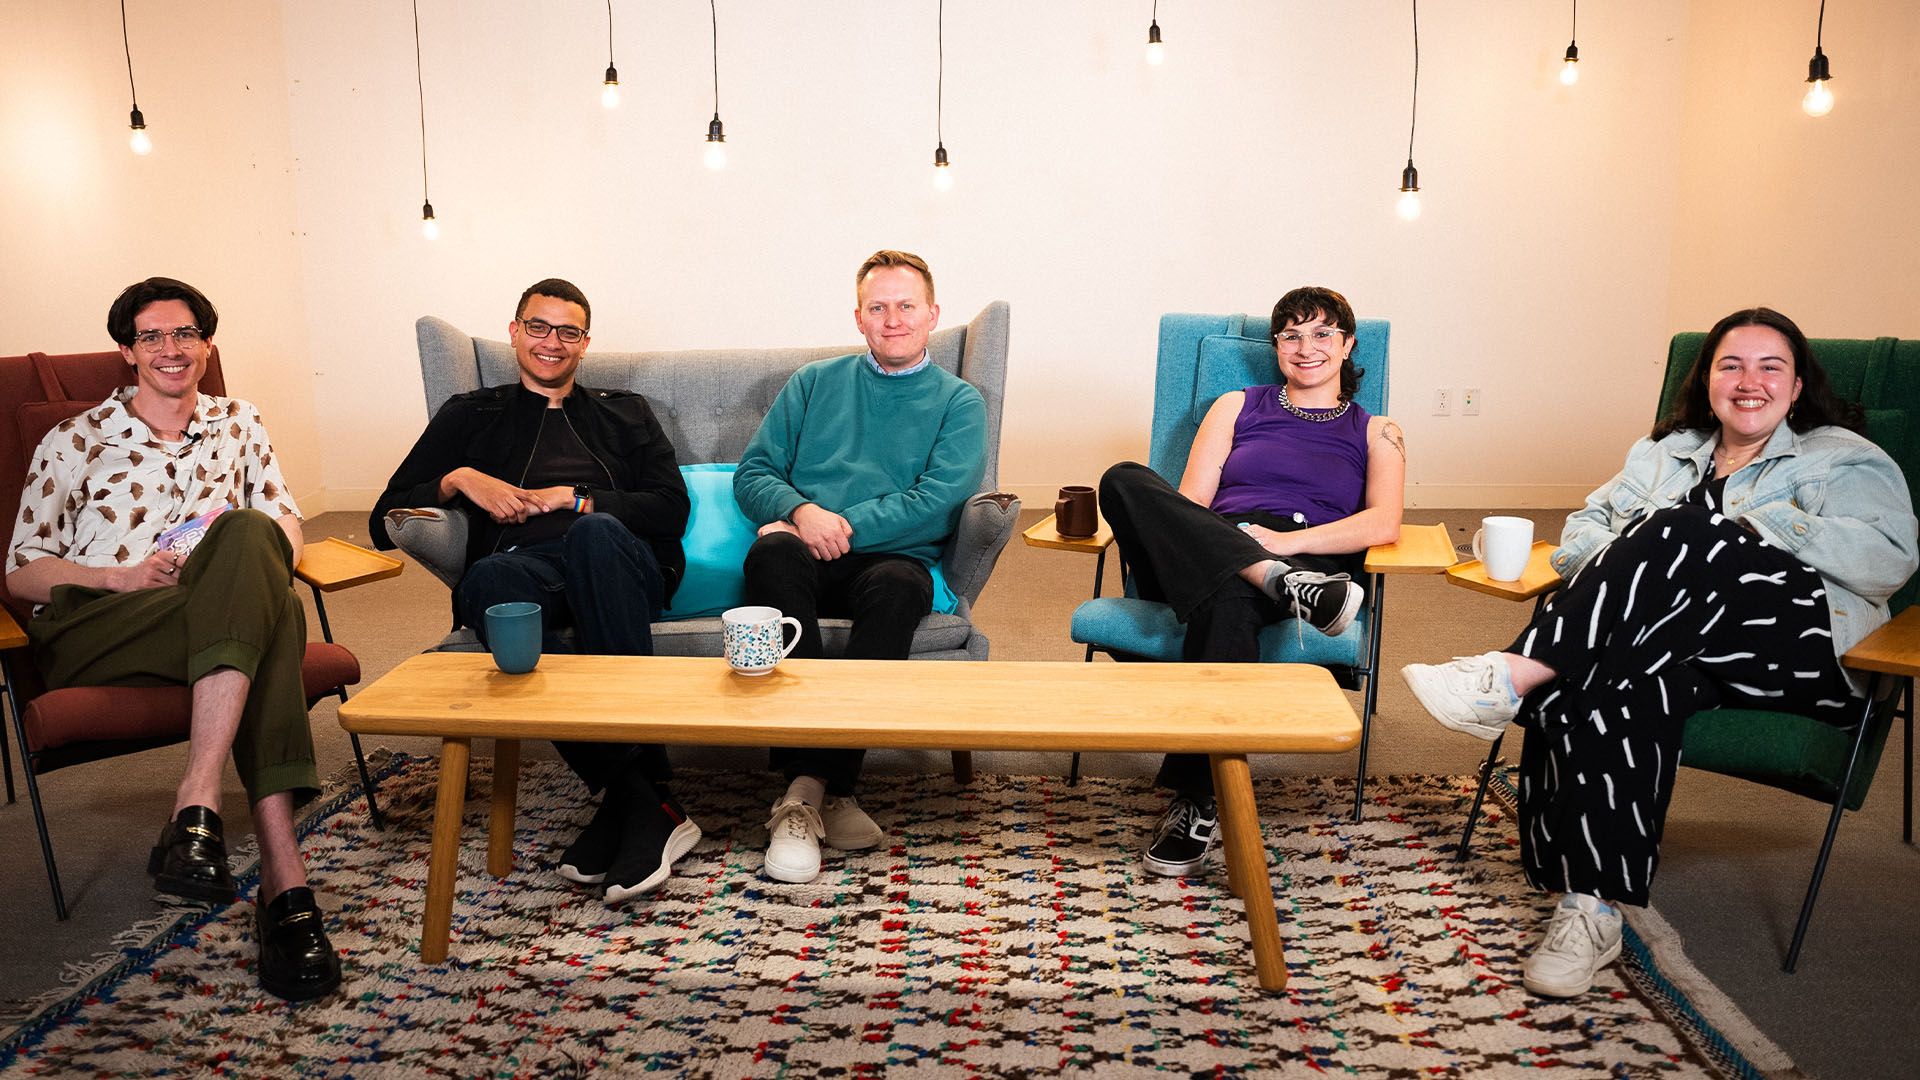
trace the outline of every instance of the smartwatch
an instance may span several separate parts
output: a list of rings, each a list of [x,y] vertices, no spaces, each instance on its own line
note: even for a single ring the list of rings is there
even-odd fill
[[[590,487],[586,484],[581,483],[573,486],[574,512],[585,514],[587,506],[591,499]]]

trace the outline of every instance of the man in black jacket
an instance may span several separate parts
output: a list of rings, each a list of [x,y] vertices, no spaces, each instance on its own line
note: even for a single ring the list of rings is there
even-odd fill
[[[576,285],[552,277],[527,288],[508,327],[520,371],[520,381],[456,396],[446,401],[394,475],[371,515],[370,531],[378,547],[392,548],[384,520],[389,510],[446,504],[469,519],[467,569],[453,593],[454,618],[486,639],[486,609],[502,602],[531,601],[542,605],[546,650],[566,650],[556,631],[571,625],[579,653],[651,655],[650,623],[659,618],[686,566],[681,541],[691,507],[672,447],[643,395],[577,386],[574,376],[589,343],[590,305]],[[607,792],[593,819],[563,854],[557,872],[572,881],[605,886],[606,901],[616,902],[655,890],[668,878],[673,861],[697,844],[701,831],[667,792],[668,764],[662,747],[556,742],[556,748],[591,790]]]

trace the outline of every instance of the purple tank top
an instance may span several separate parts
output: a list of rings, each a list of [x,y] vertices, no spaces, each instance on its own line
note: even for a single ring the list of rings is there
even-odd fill
[[[1256,386],[1245,389],[1245,401],[1235,423],[1233,441],[1210,509],[1224,515],[1259,510],[1287,517],[1303,514],[1305,523],[1313,526],[1349,516],[1363,509],[1368,455],[1366,437],[1369,414],[1355,403],[1336,419],[1322,424],[1303,420],[1287,412],[1280,404],[1278,386]]]

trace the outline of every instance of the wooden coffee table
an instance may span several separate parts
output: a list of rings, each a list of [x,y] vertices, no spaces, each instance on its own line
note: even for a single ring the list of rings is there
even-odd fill
[[[972,750],[1068,750],[1207,753],[1211,757],[1231,891],[1244,902],[1261,987],[1277,991],[1287,983],[1282,946],[1246,756],[1251,753],[1344,753],[1356,747],[1361,730],[1356,714],[1326,669],[1307,665],[900,662],[789,659],[765,677],[737,676],[718,658],[547,655],[532,674],[501,675],[485,653],[428,653],[407,660],[341,705],[339,722],[351,733],[438,737],[442,747],[421,945],[423,960],[440,962],[447,956],[471,739],[496,740],[488,868],[496,877],[510,873],[520,739],[713,745]]]

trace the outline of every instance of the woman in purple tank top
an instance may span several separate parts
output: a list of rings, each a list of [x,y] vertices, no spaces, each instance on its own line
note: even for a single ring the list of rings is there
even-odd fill
[[[1331,637],[1345,632],[1360,607],[1364,592],[1352,579],[1368,547],[1397,541],[1402,517],[1405,453],[1402,431],[1387,417],[1372,417],[1351,400],[1364,373],[1351,362],[1357,324],[1346,298],[1328,288],[1308,287],[1292,290],[1276,303],[1271,320],[1280,382],[1227,393],[1214,402],[1197,431],[1178,489],[1145,466],[1128,461],[1110,468],[1100,481],[1099,504],[1114,533],[1138,597],[1167,602],[1186,628],[1182,658],[1189,661],[1258,662],[1258,632],[1267,625],[1292,617]],[[1146,850],[1146,868],[1157,875],[1180,876],[1198,873],[1219,836],[1210,769],[1206,755],[1167,754],[1157,781],[1175,793]]]

